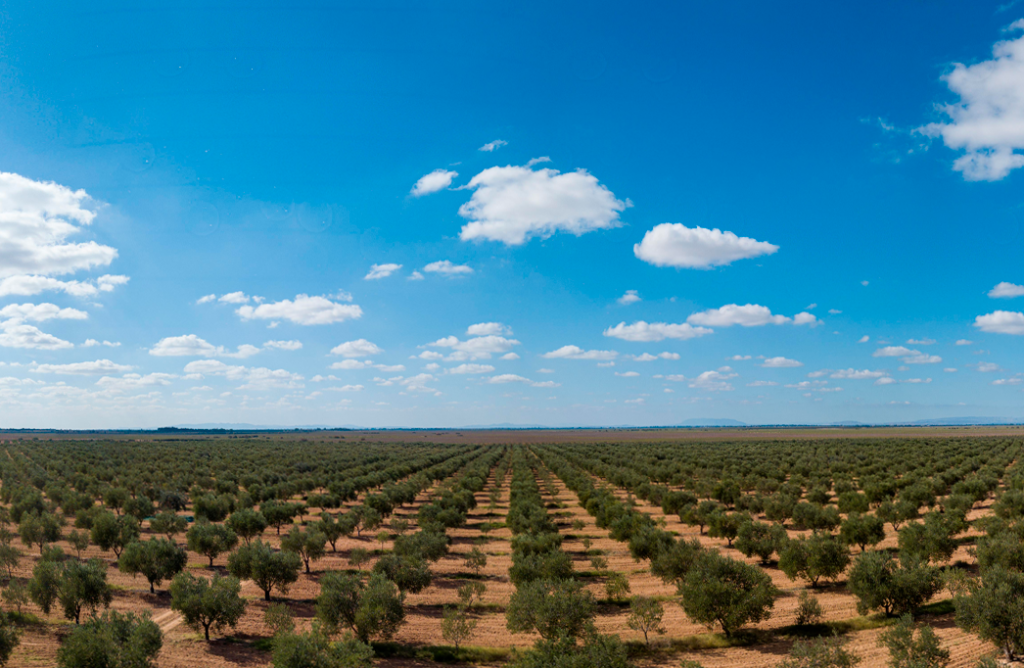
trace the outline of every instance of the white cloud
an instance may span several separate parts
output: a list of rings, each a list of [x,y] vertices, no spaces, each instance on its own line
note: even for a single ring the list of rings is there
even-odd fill
[[[546,238],[561,230],[578,236],[596,230],[620,226],[619,214],[630,204],[619,200],[593,176],[583,169],[564,174],[552,169],[533,170],[528,167],[511,166],[488,168],[475,176],[465,188],[474,190],[471,200],[460,207],[459,215],[470,221],[461,230],[460,237],[463,241],[478,240],[500,241],[510,246],[521,245],[533,237]]]
[[[471,375],[489,373],[494,371],[495,367],[483,364],[462,364],[453,368],[448,369],[447,373],[459,375]]]
[[[723,367],[716,371],[705,371],[695,378],[688,379],[690,388],[706,390],[707,391],[731,391],[735,388],[727,381],[738,376],[738,374],[732,372],[729,367]],[[676,377],[668,376],[668,379],[672,380]],[[679,380],[683,379],[680,375]]]
[[[458,172],[442,169],[437,169],[417,180],[410,192],[413,197],[419,197],[439,191],[448,188],[451,184],[454,178],[458,176]]]
[[[637,290],[628,290],[616,301],[621,305],[629,305],[641,301]]]
[[[627,371],[622,373],[618,372],[614,372],[616,376],[625,377],[637,377],[641,374],[635,371]]]
[[[269,340],[264,343],[264,348],[289,351],[293,351],[301,349],[303,345],[300,341],[294,340]]]
[[[663,352],[656,355],[653,355],[649,353],[644,353],[640,355],[629,356],[632,360],[640,362],[647,362],[654,361],[658,359],[679,360],[681,356],[677,353],[669,352]]]
[[[408,278],[411,281],[424,280],[423,274],[418,271],[412,271]]]
[[[339,304],[321,296],[309,296],[305,294],[298,294],[294,301],[286,299],[278,302],[261,304],[255,307],[247,305],[239,307],[235,312],[244,320],[260,319],[279,320],[287,320],[300,325],[323,325],[341,322],[350,319],[359,319],[362,315],[362,309],[356,304]]]
[[[120,347],[121,343],[119,342],[112,342],[105,340],[101,342],[95,339],[90,338],[83,343],[83,347],[91,347],[100,346],[100,345],[113,348]]]
[[[869,281],[867,280],[863,280],[860,282],[862,286],[866,286],[865,287],[869,285]]]
[[[541,355],[541,357],[548,359],[596,360],[601,361],[606,361],[615,359],[618,355],[617,351],[599,350],[586,350],[574,345],[566,345],[558,349]]]
[[[1017,385],[1023,383],[1024,379],[1018,377],[1009,378],[999,379],[992,381],[991,385]]]
[[[502,374],[488,378],[486,382],[492,384],[525,383],[534,387],[545,388],[557,387],[561,385],[552,381],[535,382],[522,376],[514,374]]]
[[[361,338],[356,340],[345,342],[334,347],[329,353],[333,355],[339,355],[348,358],[366,357],[379,354],[385,351],[373,343]]]
[[[984,332],[1018,335],[1024,335],[1024,313],[998,310],[985,315],[977,316],[975,321],[974,326]]]
[[[972,341],[965,339],[960,339],[955,342],[955,345],[960,346],[966,346],[971,345],[974,343]]]
[[[794,315],[793,320],[794,325],[800,326],[801,325],[807,325],[814,327],[822,324],[822,321],[818,320],[814,315],[806,312],[801,312]]]
[[[188,363],[184,368],[184,373],[192,375],[217,375],[222,376],[231,381],[244,383],[236,389],[261,391],[272,389],[298,389],[302,387],[303,376],[281,369],[273,370],[266,368],[256,368],[228,365],[218,360],[201,360]]]
[[[759,380],[747,384],[748,387],[761,387],[776,386],[779,384],[774,381],[765,381]]]
[[[377,280],[389,277],[395,272],[402,268],[401,264],[388,263],[386,264],[373,264],[369,272],[364,278],[364,280]]]
[[[323,388],[327,391],[344,392],[356,392],[364,390],[364,385],[358,384],[354,385],[350,384],[342,386],[338,387],[329,387]]]
[[[637,342],[654,342],[661,341],[667,338],[672,339],[687,340],[713,333],[713,330],[702,327],[694,327],[689,324],[649,323],[642,321],[637,321],[628,326],[624,321],[613,327],[608,328],[603,332],[604,336],[617,338],[628,341]]]
[[[152,373],[147,375],[131,374],[127,374],[120,377],[104,376],[97,381],[96,385],[108,390],[119,391],[132,390],[157,386],[166,386],[171,384],[171,380],[178,378],[176,374],[158,373]]]
[[[767,368],[794,368],[804,366],[801,362],[793,359],[789,359],[781,356],[766,358],[760,366]]]
[[[507,352],[514,346],[519,344],[518,340],[492,335],[488,335],[469,339],[461,342],[456,336],[445,337],[434,342],[427,344],[428,347],[436,347],[451,348],[453,352],[446,357],[450,361],[460,361],[484,359],[488,359],[495,354],[503,354]]]
[[[900,381],[901,383],[912,384],[927,384],[932,382],[931,378],[922,379],[920,378],[912,378],[906,379]]]
[[[68,237],[78,234],[95,219],[97,213],[86,207],[89,197],[84,190],[74,190],[52,182],[38,182],[13,173],[0,172],[0,277],[31,275],[45,276],[66,274],[99,266],[109,265],[117,255],[117,249],[91,241],[75,243],[67,241]]]
[[[424,360],[441,360],[444,356],[440,353],[433,351],[426,350],[422,352],[417,356],[413,356],[412,359],[414,359],[417,357]]]
[[[991,298],[1012,298],[1020,296],[1024,296],[1024,286],[1006,282],[999,282],[993,289],[988,292],[988,296]]]
[[[48,350],[54,350],[72,348],[74,344],[44,332],[32,325],[25,324],[18,320],[11,320],[0,323],[0,347]]]
[[[858,343],[864,343],[868,342],[871,338],[867,335],[863,335],[858,341]]]
[[[813,378],[817,378],[822,377],[829,374],[833,372],[831,369],[822,369],[817,371],[809,372],[806,377]]]
[[[645,398],[641,397],[637,397],[639,398],[623,400],[625,404],[636,404],[641,405],[645,403]]]
[[[345,359],[345,360],[331,364],[328,368],[338,370],[356,370],[373,367],[372,361],[367,360]]]
[[[842,313],[842,311],[838,309],[833,308],[828,310],[828,313],[832,315],[838,315]]]
[[[215,346],[194,334],[163,338],[149,350],[149,354],[155,356],[186,356],[246,358],[258,353],[260,349],[248,344],[243,344],[237,347],[236,352],[231,352],[223,346]]]
[[[879,386],[884,385],[896,384],[898,382],[896,379],[886,376],[887,377],[882,377],[876,380],[874,384]]]
[[[504,140],[499,139],[486,143],[477,150],[484,152],[492,152],[501,147],[508,145],[508,142]]]
[[[87,319],[88,315],[86,312],[70,308],[61,308],[51,303],[33,304],[27,303],[23,304],[11,304],[0,309],[0,320],[27,321],[39,322],[54,319],[73,319],[78,320]]]
[[[231,292],[220,297],[218,301],[222,303],[233,304],[244,304],[249,302],[251,298],[243,293],[242,291]]]
[[[196,300],[195,304],[199,305],[208,303],[212,302],[216,300],[216,294],[208,294]]]
[[[752,359],[751,355],[737,355],[739,354],[726,358],[732,361],[743,361]]]
[[[467,265],[456,265],[448,260],[443,260],[430,263],[423,268],[423,271],[429,273],[436,273],[450,277],[468,275],[474,273],[473,269]]]
[[[39,294],[45,291],[52,291],[63,292],[69,295],[79,297],[95,296],[101,292],[109,292],[114,290],[115,286],[127,283],[129,279],[127,276],[113,275],[105,275],[97,278],[95,282],[74,280],[64,281],[54,278],[36,275],[15,275],[0,279],[0,297],[12,295],[27,296]]]
[[[906,343],[909,345],[932,345],[937,342],[933,339],[928,338],[919,340],[911,338],[912,339],[908,339]]]
[[[1024,36],[1016,39],[997,42],[993,48],[993,58],[970,65],[959,63],[942,77],[952,93],[959,95],[959,101],[937,107],[950,119],[944,123],[931,123],[917,130],[923,134],[941,137],[948,148],[966,152],[952,163],[954,170],[962,172],[966,181],[997,181],[1007,176],[1011,170],[1024,166],[1024,155],[1014,152],[1024,148]],[[1018,21],[1010,29],[1022,29],[1024,25]]]
[[[504,335],[511,335],[512,331],[510,327],[498,322],[486,322],[472,325],[467,328],[466,335],[471,336]]]
[[[1001,370],[999,365],[989,362],[982,362],[977,364],[977,370],[980,372],[987,373],[999,371]]]
[[[735,304],[728,304],[717,309],[711,309],[690,315],[687,319],[688,324],[712,327],[727,327],[735,325],[740,325],[745,327],[760,326],[768,324],[780,325],[791,321],[783,315],[773,315],[767,307],[755,304],[747,304],[742,306]]]
[[[520,356],[514,352],[510,352],[503,355],[501,355],[500,359],[509,361],[516,360],[520,358]]]
[[[634,253],[637,258],[654,265],[681,268],[696,268],[703,269],[730,264],[737,260],[751,258],[775,253],[779,246],[746,237],[739,237],[732,232],[700,227],[689,228],[679,223],[662,223],[648,231],[640,243],[633,246]]]
[[[859,370],[851,368],[843,370],[839,370],[832,373],[829,377],[836,379],[875,379],[887,376],[887,372],[879,370],[874,371],[870,370]]]
[[[124,373],[131,370],[132,366],[119,364],[107,359],[63,364],[43,364],[33,367],[30,371],[34,373],[48,373],[66,375],[93,375],[119,373]]]
[[[554,373],[554,370],[545,368],[542,368],[537,370],[538,373],[542,373],[547,374]]]
[[[956,368],[949,367],[951,368],[944,368],[943,371],[949,373],[955,373],[959,370]]]

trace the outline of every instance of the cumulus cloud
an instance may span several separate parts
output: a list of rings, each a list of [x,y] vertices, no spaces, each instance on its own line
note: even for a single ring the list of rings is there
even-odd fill
[[[905,342],[909,345],[932,345],[936,343],[936,340],[928,338],[924,339],[916,339],[913,338],[909,339]]]
[[[501,374],[487,379],[486,383],[493,384],[524,383],[539,388],[550,388],[560,386],[560,384],[553,381],[536,382],[522,376],[514,374]]]
[[[413,197],[419,197],[449,188],[454,178],[458,176],[458,172],[442,169],[437,169],[433,171],[417,180],[410,192]]]
[[[527,166],[511,166],[488,168],[475,176],[466,187],[474,191],[469,202],[460,206],[459,215],[470,221],[462,227],[460,237],[463,241],[478,240],[498,241],[510,246],[522,245],[534,237],[546,238],[558,232],[567,232],[578,236],[592,231],[617,227],[621,224],[619,215],[630,203],[618,200],[611,191],[584,169],[563,174],[553,169],[532,169]]]
[[[991,382],[992,385],[1017,385],[1023,383],[1024,379],[1018,377],[1009,378],[997,379]]]
[[[772,254],[778,250],[778,246],[746,237],[740,237],[731,232],[699,227],[690,228],[678,223],[665,223],[656,226],[647,232],[640,243],[634,245],[634,253],[636,257],[655,266],[705,269],[729,264],[737,260]]]
[[[630,356],[630,359],[639,362],[648,362],[660,359],[676,360],[680,359],[680,355],[677,353],[667,352],[663,352],[656,355],[653,355],[649,353],[644,353],[640,355],[636,355]]]
[[[452,352],[445,358],[450,361],[462,361],[484,359],[488,359],[495,354],[500,355],[506,353],[514,346],[520,343],[516,340],[494,335],[488,335],[473,338],[463,341],[454,336],[445,337],[434,342],[427,344],[427,347],[451,348]]]
[[[329,368],[339,370],[356,370],[373,367],[372,361],[368,360],[346,359],[345,360],[331,364]]]
[[[468,275],[474,273],[473,269],[467,265],[457,265],[448,260],[443,260],[430,263],[423,268],[423,271],[429,273],[435,273],[451,277]]]
[[[887,377],[882,377],[876,380],[874,384],[879,386],[884,385],[896,384],[898,382],[896,379],[886,376]]]
[[[198,305],[204,304],[212,302],[216,300],[216,294],[209,294],[204,296],[197,299],[195,303]]]
[[[713,333],[713,330],[703,327],[695,327],[688,323],[679,324],[661,323],[648,323],[644,321],[638,321],[627,326],[624,321],[613,327],[608,328],[603,332],[604,336],[635,342],[655,342],[670,339],[687,340]]]
[[[250,296],[246,295],[241,291],[231,292],[220,297],[218,301],[222,303],[233,304],[242,304],[247,303],[251,300]]]
[[[1017,335],[1024,335],[1024,313],[999,310],[985,315],[977,316],[974,325],[975,327],[984,332]]]
[[[600,350],[586,350],[574,345],[566,345],[560,348],[540,356],[547,359],[599,360],[597,361],[606,361],[614,359],[619,355],[616,351]]]
[[[176,374],[158,373],[145,374],[147,375],[133,374],[126,374],[120,377],[104,376],[97,381],[96,385],[108,390],[117,392],[118,391],[135,390],[157,386],[165,386],[170,385],[172,380],[178,378]]]
[[[83,347],[91,347],[100,346],[100,345],[113,348],[120,347],[121,343],[119,342],[113,342],[105,340],[101,342],[95,339],[90,338],[83,343]]]
[[[364,280],[379,280],[390,276],[395,272],[402,268],[402,264],[387,263],[385,264],[373,264],[369,272],[364,278]]]
[[[55,319],[67,319],[80,320],[88,318],[88,314],[80,310],[69,308],[62,308],[50,303],[35,304],[26,303],[22,304],[10,304],[0,309],[0,320],[27,321],[37,322]]]
[[[858,343],[864,343],[868,342],[871,338],[867,335],[863,335],[858,341]]]
[[[84,190],[74,190],[52,182],[35,181],[14,173],[0,172],[0,278],[14,276],[49,276],[66,274],[110,264],[117,256],[117,249],[94,242],[69,242],[68,238],[81,233],[96,217],[95,211],[88,207],[89,197]]]
[[[635,371],[627,371],[622,373],[618,372],[615,372],[615,375],[621,377],[637,377],[641,374]]]
[[[977,371],[984,373],[989,373],[999,371],[1002,369],[997,364],[989,362],[981,362],[977,364]]]
[[[266,368],[228,365],[218,360],[200,360],[188,363],[184,368],[184,372],[195,377],[201,377],[207,375],[222,376],[231,381],[243,383],[236,389],[262,391],[272,389],[298,389],[303,387],[303,376],[281,369],[274,370]]]
[[[733,372],[730,367],[722,367],[714,371],[705,371],[695,378],[687,378],[689,388],[699,389],[714,392],[729,391],[735,390],[729,380],[738,376],[738,374]],[[684,380],[683,376],[667,376],[671,380]]]
[[[328,391],[343,392],[356,392],[364,390],[364,386],[360,384],[348,384],[343,386],[337,387],[328,387],[323,389]]]
[[[637,290],[627,290],[622,296],[617,299],[617,302],[621,305],[629,305],[641,301]]]
[[[776,386],[779,384],[775,381],[768,381],[758,380],[747,384],[747,387],[761,387]]]
[[[1006,282],[1000,282],[987,293],[990,298],[1012,298],[1020,296],[1024,296],[1024,286]]]
[[[264,348],[271,349],[275,349],[289,351],[293,351],[301,349],[303,345],[300,341],[294,340],[270,340],[263,343]]]
[[[408,280],[413,281],[424,280],[423,274],[418,271],[414,271],[409,275]]]
[[[446,373],[458,375],[473,375],[493,372],[496,368],[490,365],[470,363],[471,364],[462,364],[453,368],[448,369]]]
[[[101,276],[93,281],[80,281],[76,280],[64,281],[50,277],[35,275],[15,275],[0,279],[0,297],[13,295],[22,296],[30,296],[39,294],[45,291],[63,292],[69,295],[79,297],[90,297],[95,296],[102,292],[112,292],[116,286],[125,284],[129,281],[129,277],[120,275],[107,275]]]
[[[948,122],[928,124],[918,130],[928,136],[941,137],[947,147],[965,153],[953,162],[953,169],[961,172],[967,181],[998,181],[1007,176],[1011,170],[1024,166],[1024,156],[1016,152],[1024,148],[1024,36],[999,42],[994,45],[992,59],[969,65],[958,63],[942,77],[952,93],[959,95],[959,101],[937,107],[949,118]],[[1024,23],[1017,21],[1010,27],[1014,30],[1024,29]]]
[[[781,356],[766,358],[760,366],[767,368],[794,368],[804,366],[801,362],[793,359],[789,359]]]
[[[477,150],[484,152],[492,152],[504,146],[508,145],[508,142],[504,140],[499,139],[486,143]]]
[[[687,323],[694,325],[700,325],[710,327],[726,327],[737,325],[747,327],[760,326],[768,324],[780,325],[790,322],[790,318],[780,315],[773,315],[768,307],[755,304],[747,304],[742,306],[735,304],[728,304],[717,309],[711,309],[690,315],[687,319]]]
[[[19,320],[0,321],[0,347],[47,350],[54,350],[65,349],[75,347],[72,343],[44,332],[32,325],[26,324]]]
[[[466,335],[471,336],[504,335],[511,335],[512,331],[510,327],[498,322],[486,322],[471,325],[467,328]]]
[[[231,352],[223,346],[215,346],[194,334],[180,336],[166,337],[157,342],[149,351],[149,355],[165,357],[176,356],[219,357],[246,358],[258,353],[260,349],[248,344],[243,344],[237,347],[236,352]]]
[[[965,339],[960,339],[955,342],[955,345],[960,346],[968,346],[973,344],[973,342],[969,340]]]
[[[345,342],[334,347],[329,353],[333,355],[339,355],[348,358],[366,357],[379,354],[385,352],[379,346],[363,338],[352,341]]]
[[[905,364],[925,364],[938,363],[942,361],[942,357],[935,355],[929,355],[916,350],[909,349],[903,346],[887,346],[876,350],[873,354],[873,357],[900,357]]]
[[[34,373],[70,375],[95,375],[121,373],[129,372],[133,368],[128,365],[118,364],[108,359],[62,364],[39,364],[29,370]]]
[[[879,370],[859,370],[851,368],[843,370],[838,370],[832,373],[829,377],[836,379],[875,379],[887,376],[887,372]]]
[[[309,296],[305,294],[298,294],[294,301],[286,299],[278,302],[260,304],[255,307],[248,305],[242,306],[235,311],[244,320],[262,319],[267,320],[287,320],[300,325],[323,325],[336,323],[351,319],[359,319],[362,315],[362,309],[356,304],[339,304],[321,296]]]

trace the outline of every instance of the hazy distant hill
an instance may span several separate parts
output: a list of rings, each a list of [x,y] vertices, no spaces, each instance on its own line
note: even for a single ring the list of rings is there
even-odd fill
[[[728,418],[692,418],[679,423],[679,426],[690,427],[739,427],[748,426],[746,423]]]

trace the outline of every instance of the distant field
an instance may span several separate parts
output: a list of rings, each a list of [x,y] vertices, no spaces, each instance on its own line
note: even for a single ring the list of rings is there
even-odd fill
[[[1014,520],[1023,509],[1008,490],[1021,485],[1024,427],[930,428],[537,430],[313,432],[248,434],[0,432],[0,498],[18,522],[38,512],[64,519],[57,545],[75,560],[70,531],[85,531],[101,513],[139,514],[142,540],[158,537],[153,518],[160,512],[225,525],[233,512],[249,507],[267,514],[291,502],[294,513],[260,535],[276,551],[291,528],[315,529],[326,512],[330,521],[359,518],[285,592],[273,591],[273,599],[289,606],[299,630],[312,628],[321,578],[330,570],[367,576],[393,550],[408,555],[409,536],[432,533],[447,536],[447,552],[429,557],[430,583],[405,594],[405,622],[389,642],[375,644],[380,666],[502,665],[512,648],[528,649],[539,637],[534,633],[510,633],[505,616],[512,595],[527,582],[521,564],[530,546],[582,584],[596,602],[595,629],[620,636],[639,666],[677,666],[685,658],[707,667],[776,665],[786,657],[795,640],[810,633],[795,621],[800,592],[810,591],[820,602],[826,623],[811,634],[840,632],[868,666],[882,668],[888,657],[875,641],[890,620],[875,610],[863,616],[848,586],[849,568],[812,588],[804,577],[788,578],[780,565],[781,549],[790,541],[818,534],[840,537],[850,513],[884,517],[883,530],[866,548],[898,553],[900,532],[933,518],[948,527],[948,548],[923,555],[928,568],[978,575],[974,550],[984,538],[983,524],[996,513]],[[265,594],[249,579],[241,584],[248,607],[236,627],[206,641],[171,609],[167,580],[150,593],[146,579],[120,571],[114,552],[91,543],[79,557],[101,559],[113,589],[112,609],[150,613],[165,635],[157,666],[271,666],[271,631],[264,622]],[[766,574],[778,591],[770,616],[730,639],[692,619],[681,607],[678,580],[664,573],[664,546],[691,539]],[[933,627],[952,656],[951,666],[968,667],[995,648],[956,627],[948,590],[941,586],[927,597],[917,619]],[[7,665],[21,667],[51,665],[69,627],[57,608],[48,614],[29,601],[21,644]],[[468,614],[477,624],[459,654],[441,636],[443,609],[459,603],[459,587],[476,581],[486,587]],[[630,596],[650,597],[662,603],[664,634],[654,634],[650,649],[627,623]],[[765,556],[741,552],[734,524],[747,517],[765,527],[782,527],[778,545]],[[228,550],[209,558],[189,549],[187,570],[195,575],[228,574]],[[8,583],[28,583],[40,561],[40,549],[13,541],[23,551]],[[618,573],[629,590],[610,597],[606,586]],[[487,556],[478,572],[465,558],[475,548]],[[855,561],[863,550],[856,544],[842,547]],[[893,521],[890,511],[898,505],[906,516]],[[187,536],[180,531],[170,538],[184,547]],[[363,550],[369,555],[363,564],[351,560]]]

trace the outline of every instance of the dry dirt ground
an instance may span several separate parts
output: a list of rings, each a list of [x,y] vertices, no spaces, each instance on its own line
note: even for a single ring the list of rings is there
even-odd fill
[[[431,587],[407,598],[407,620],[395,640],[406,645],[442,644],[440,625],[443,604],[456,603],[458,586],[467,581],[463,555],[477,544],[489,557],[480,574],[487,589],[475,618],[479,621],[470,644],[486,648],[529,647],[536,638],[531,635],[511,635],[505,628],[504,607],[514,589],[508,578],[511,533],[506,527],[484,532],[480,527],[489,522],[503,522],[508,505],[508,476],[492,509],[488,496],[495,487],[494,476],[477,496],[478,507],[470,513],[467,527],[449,532],[453,539],[451,553],[432,566],[435,576]],[[625,544],[612,540],[580,506],[575,494],[554,477],[554,496],[540,483],[545,500],[560,507],[551,509],[565,538],[562,548],[573,557],[577,571],[593,572],[582,538],[590,538],[590,552],[601,551],[610,569],[627,575],[633,595],[657,596],[664,600],[666,633],[651,642],[660,649],[637,661],[643,666],[678,666],[681,659],[695,659],[708,668],[776,665],[788,655],[791,641],[781,639],[751,646],[683,652],[670,649],[671,642],[708,631],[688,620],[675,599],[675,590],[647,572],[647,564],[633,561]],[[250,604],[235,630],[207,644],[199,633],[186,627],[171,609],[166,581],[151,595],[145,580],[118,572],[113,555],[92,545],[82,557],[97,557],[109,563],[108,580],[116,588],[112,609],[150,613],[164,632],[164,646],[156,664],[162,668],[270,666],[270,654],[259,648],[270,633],[262,621],[266,605],[262,593],[251,583],[245,583],[242,592]],[[347,557],[353,548],[380,549],[374,535],[339,539],[337,549],[315,564],[311,575],[302,574],[285,596],[274,596],[290,606],[301,630],[311,625],[319,579],[325,571],[351,569]],[[8,666],[17,668],[55,665],[57,646],[70,627],[58,614],[45,615],[31,603],[23,608],[46,622],[27,629]],[[966,668],[993,648],[956,628],[951,615],[925,617],[952,655],[951,667]],[[805,584],[789,581],[774,564],[765,568],[782,592],[771,617],[757,627],[770,632],[794,623],[797,596]],[[857,618],[855,602],[842,581],[815,590],[828,621]],[[682,524],[676,516],[664,516],[660,509],[636,500],[639,509],[664,523],[666,528],[684,537],[698,537],[702,543],[735,558],[744,558],[722,540],[700,535],[698,529]],[[876,645],[880,628],[849,633],[849,647],[862,657],[863,668],[883,668],[888,653]],[[642,635],[626,627],[627,608],[602,603],[596,624],[601,632],[618,634],[623,640],[642,641]],[[188,568],[199,575],[226,570],[226,556],[219,557],[211,570],[205,558],[190,552]],[[14,577],[26,581],[38,559],[38,551],[26,551]],[[416,502],[398,510],[395,514],[413,521],[418,507],[430,498],[430,489],[420,495]],[[382,659],[377,664],[389,668],[438,665],[414,660]],[[584,578],[596,598],[605,599],[604,576],[594,575]],[[888,535],[881,547],[895,546],[895,533],[887,526]],[[964,547],[952,559],[974,563]],[[280,541],[272,528],[263,536],[276,546]],[[989,511],[985,504],[973,510],[973,518]],[[573,529],[573,520],[583,521],[583,530]],[[66,553],[75,553],[68,543],[61,542]],[[941,592],[935,599],[949,598],[948,592]],[[625,491],[617,490],[621,498],[629,497]],[[372,569],[373,560],[360,568]]]

